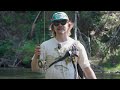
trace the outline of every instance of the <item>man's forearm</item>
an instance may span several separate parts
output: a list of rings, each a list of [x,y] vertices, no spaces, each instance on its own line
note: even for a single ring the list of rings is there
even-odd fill
[[[34,57],[31,63],[31,67],[32,71],[36,72],[37,71],[39,70],[38,61],[38,59]]]
[[[91,67],[88,67],[84,69],[85,75],[87,79],[97,79],[95,74]]]

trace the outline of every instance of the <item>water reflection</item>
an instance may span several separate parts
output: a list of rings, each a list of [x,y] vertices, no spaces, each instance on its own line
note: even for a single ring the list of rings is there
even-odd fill
[[[0,68],[0,79],[43,79],[44,78],[44,74],[39,72],[32,72],[30,68]]]
[[[32,72],[30,68],[0,68],[0,79],[43,79],[44,78],[44,74],[39,72]],[[97,71],[96,75],[98,79],[120,79],[120,74],[108,73],[98,73]]]

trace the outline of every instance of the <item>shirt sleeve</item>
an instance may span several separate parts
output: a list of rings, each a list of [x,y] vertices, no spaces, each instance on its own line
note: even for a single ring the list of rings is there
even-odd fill
[[[90,64],[88,58],[87,53],[84,46],[78,41],[77,40],[77,44],[79,51],[79,61],[78,61],[82,69],[90,66]]]

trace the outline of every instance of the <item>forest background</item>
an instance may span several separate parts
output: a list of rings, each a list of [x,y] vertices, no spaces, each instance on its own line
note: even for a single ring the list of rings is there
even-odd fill
[[[53,13],[58,11],[0,11],[0,67],[21,67],[30,68],[31,59],[34,53],[34,48],[35,50],[36,45],[40,44],[44,41],[49,39],[52,38],[52,34],[49,28],[51,18]],[[78,29],[77,33],[78,39],[85,47],[87,51],[87,53],[89,57],[90,62],[101,68],[106,71],[119,71],[120,67],[120,11],[78,11],[77,16],[77,25]],[[73,23],[75,20],[75,11],[63,11],[67,13]],[[73,27],[71,37],[74,38],[74,29]],[[39,15],[38,17],[36,16]]]

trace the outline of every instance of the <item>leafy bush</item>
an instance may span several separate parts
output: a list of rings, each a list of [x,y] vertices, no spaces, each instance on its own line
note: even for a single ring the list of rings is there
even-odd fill
[[[11,53],[12,51],[12,45],[9,40],[1,40],[0,43],[0,57],[4,56],[6,52],[7,53]]]
[[[31,41],[26,41],[23,46],[21,46],[18,50],[21,54],[22,52],[22,59],[24,64],[28,64],[30,61],[34,53],[35,45],[35,43]]]

